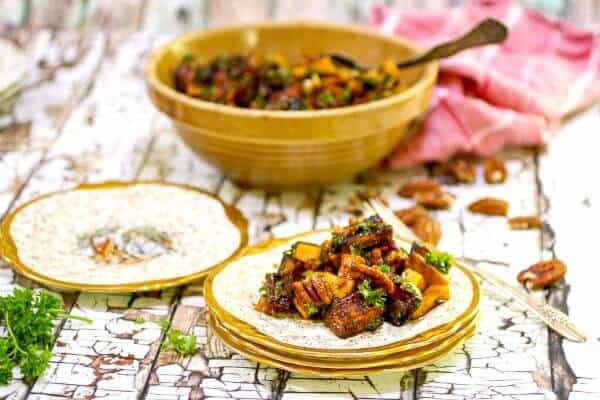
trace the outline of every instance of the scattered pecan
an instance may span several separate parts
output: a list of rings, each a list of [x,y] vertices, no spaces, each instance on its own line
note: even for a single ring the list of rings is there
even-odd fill
[[[417,178],[419,179],[414,179],[407,182],[399,189],[398,194],[403,197],[408,198],[414,197],[417,193],[422,192],[434,191],[437,192],[441,191],[441,187],[439,183],[433,180],[425,178]]]
[[[425,242],[435,245],[437,245],[441,237],[442,233],[440,223],[436,220],[428,216],[418,216],[411,228],[415,234],[415,235]]]
[[[509,204],[504,200],[495,198],[487,197],[478,200],[470,204],[468,208],[471,212],[476,213],[487,215],[502,216],[506,216],[508,212]]]
[[[446,165],[445,169],[446,173],[452,177],[456,182],[469,184],[475,182],[476,178],[475,164],[469,160],[459,158],[451,161]]]
[[[566,265],[561,261],[557,259],[550,259],[552,260],[542,261],[532,265],[518,274],[517,279],[520,283],[531,289],[539,289],[551,285],[564,277],[566,270]]]
[[[498,184],[503,183],[506,181],[508,173],[505,164],[502,160],[496,159],[487,159],[484,163],[484,177],[487,183],[492,184]]]
[[[417,192],[414,197],[418,205],[422,206],[428,209],[448,209],[454,201],[454,197],[450,194],[445,192],[439,191],[428,191],[424,192]]]
[[[508,219],[508,223],[511,229],[516,230],[537,229],[541,227],[541,221],[539,217],[535,216],[518,216]]]
[[[412,226],[415,222],[418,217],[425,216],[429,215],[425,209],[421,206],[415,205],[416,206],[395,211],[396,216],[405,224],[408,226]]]
[[[395,212],[399,219],[413,231],[417,237],[426,242],[437,245],[441,237],[442,232],[439,222],[432,218],[426,210],[417,205],[412,207],[400,210]]]

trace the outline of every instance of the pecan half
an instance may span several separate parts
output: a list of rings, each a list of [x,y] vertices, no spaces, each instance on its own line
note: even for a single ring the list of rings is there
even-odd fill
[[[447,174],[451,176],[456,182],[461,183],[468,183],[466,184],[474,183],[476,179],[475,165],[472,161],[464,159],[456,159],[451,161],[447,164],[445,169]]]
[[[422,206],[428,209],[448,209],[452,204],[455,198],[450,194],[445,192],[439,191],[428,191],[424,192],[417,192],[414,197],[418,205]]]
[[[425,242],[435,245],[437,245],[441,237],[442,233],[441,227],[440,223],[436,220],[428,216],[419,216],[415,221],[411,228],[418,237]]]
[[[482,198],[470,204],[468,208],[471,212],[476,213],[487,215],[500,216],[506,216],[508,212],[509,204],[505,200],[489,197],[485,197],[487,198]]]
[[[431,217],[429,213],[425,209],[417,205],[409,208],[399,210],[395,212],[396,216],[414,232],[417,237],[426,242],[437,245],[442,235],[441,226],[438,221]]]
[[[415,196],[415,194],[419,192],[434,191],[438,192],[441,191],[441,187],[439,183],[433,180],[425,178],[417,178],[409,181],[402,185],[398,192],[399,195],[406,198],[411,198]]]
[[[515,230],[537,229],[541,227],[541,219],[537,216],[519,216],[508,219],[508,223],[510,228]]]
[[[564,277],[566,270],[566,265],[561,261],[557,259],[550,259],[552,260],[542,261],[532,265],[518,274],[517,279],[520,283],[531,289],[539,289],[551,285]]]
[[[396,216],[405,224],[409,226],[413,225],[418,217],[425,216],[429,215],[425,209],[421,206],[415,205],[416,206],[395,211]]]
[[[506,181],[508,174],[505,164],[502,160],[496,159],[487,159],[484,163],[484,177],[487,183],[492,184],[498,184],[503,183]]]

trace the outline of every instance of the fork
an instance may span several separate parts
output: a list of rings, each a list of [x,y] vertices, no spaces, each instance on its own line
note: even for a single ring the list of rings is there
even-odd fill
[[[546,303],[515,287],[503,279],[492,273],[479,267],[476,263],[471,263],[459,262],[455,260],[454,263],[459,266],[474,273],[494,286],[500,289],[512,297],[544,322],[552,329],[565,338],[571,341],[581,343],[586,341],[587,337],[569,318],[566,314]],[[437,250],[431,245],[423,242],[396,216],[392,210],[377,199],[370,199],[362,203],[362,210],[365,215],[376,214],[380,216],[386,223],[392,226],[395,239],[409,244],[416,241],[423,245],[430,250]]]

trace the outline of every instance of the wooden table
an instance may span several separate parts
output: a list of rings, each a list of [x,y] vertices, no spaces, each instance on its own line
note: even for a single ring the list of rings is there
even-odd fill
[[[0,389],[0,397],[41,399],[102,397],[109,398],[199,399],[205,398],[342,399],[541,399],[545,398],[600,399],[600,321],[598,317],[598,295],[597,226],[600,221],[599,152],[600,111],[597,106],[568,120],[546,151],[522,150],[502,153],[510,169],[509,182],[501,186],[487,186],[479,176],[477,185],[448,187],[458,198],[451,210],[437,213],[444,232],[440,247],[460,257],[486,262],[487,267],[513,281],[518,270],[540,259],[558,256],[570,266],[566,280],[552,289],[537,294],[568,313],[590,334],[587,344],[566,343],[512,301],[485,285],[480,333],[442,362],[413,371],[347,379],[318,378],[293,374],[254,363],[228,350],[207,330],[206,309],[200,284],[159,292],[120,295],[79,293],[62,295],[71,313],[93,318],[94,324],[84,325],[68,321],[57,327],[52,364],[46,374],[30,386],[18,381]],[[82,21],[70,8],[30,8],[16,28],[4,29],[1,34],[28,48],[31,66],[22,96],[12,116],[0,118],[0,216],[22,202],[43,193],[103,180],[158,179],[191,184],[212,191],[241,209],[251,222],[250,233],[253,242],[344,222],[355,210],[356,199],[365,194],[385,197],[395,209],[410,204],[394,194],[407,177],[428,175],[428,169],[416,169],[399,173],[370,173],[351,182],[306,192],[271,193],[239,187],[187,149],[178,138],[167,120],[150,105],[143,82],[143,61],[152,48],[167,38],[150,28],[174,24],[179,31],[196,15],[163,2],[127,1],[119,3],[120,10],[99,1]],[[485,195],[499,196],[511,202],[511,214],[538,214],[547,222],[540,231],[511,231],[503,218],[483,218],[464,211],[466,203]],[[194,356],[185,358],[159,348],[164,336],[155,321],[170,318],[174,327],[198,336],[200,347]],[[8,293],[18,286],[36,287],[32,282],[14,274],[8,265],[0,264],[0,292]],[[41,20],[51,20],[59,27],[69,17],[71,29],[40,28]],[[140,316],[149,321],[140,326],[132,322]]]

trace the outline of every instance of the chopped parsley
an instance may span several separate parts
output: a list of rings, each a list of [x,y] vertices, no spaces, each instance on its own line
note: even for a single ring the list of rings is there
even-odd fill
[[[392,268],[388,265],[386,264],[382,264],[377,267],[381,272],[382,272],[387,275],[388,275],[392,272]]]
[[[307,302],[305,305],[308,315],[311,316],[319,314],[320,310],[311,302]]]
[[[283,281],[276,281],[274,287],[274,296],[276,297],[280,297],[281,293],[282,295],[283,285]]]
[[[197,338],[195,335],[185,335],[180,329],[170,329],[170,321],[162,318],[158,323],[162,331],[166,332],[165,340],[162,345],[162,349],[167,350],[171,349],[181,355],[186,356],[194,354],[196,350]]]
[[[331,92],[332,91],[326,90],[317,95],[317,102],[320,107],[325,108],[335,103],[335,98]]]
[[[182,58],[182,63],[187,64],[193,62],[195,59],[195,55],[193,54],[185,54]]]
[[[384,308],[386,297],[382,289],[372,289],[371,285],[369,280],[363,280],[358,287],[358,291],[363,297],[368,305],[373,306],[380,308]]]
[[[136,318],[133,322],[135,324],[143,324],[147,321],[142,317],[140,317]]]
[[[352,93],[348,88],[344,88],[343,90],[342,88],[342,98],[344,102],[345,103],[350,103],[352,99]]]
[[[158,321],[158,324],[161,329],[161,330],[165,331],[169,329],[170,325],[170,321],[166,319],[162,319]]]
[[[333,246],[336,247],[342,246],[345,240],[345,239],[343,235],[341,235],[333,233],[332,235],[332,239],[331,241]]]
[[[378,231],[381,226],[381,224],[376,220],[372,218],[367,218],[365,219],[364,219],[356,225],[356,232],[360,234],[361,233],[365,233],[374,232]]]
[[[260,287],[259,290],[259,294],[261,295],[265,295],[266,293],[266,287],[264,282]]]
[[[368,323],[366,327],[368,331],[374,331],[380,327],[383,323],[383,318],[379,317],[375,318]]]
[[[451,266],[454,261],[453,256],[445,252],[441,252],[429,251],[425,256],[426,262],[432,265],[441,272],[445,274],[449,272]]]
[[[180,330],[176,329],[170,329],[166,334],[166,338],[163,344],[163,349],[171,349],[178,353],[185,356],[194,354],[196,350],[197,338],[195,335],[187,335],[183,334]]]

